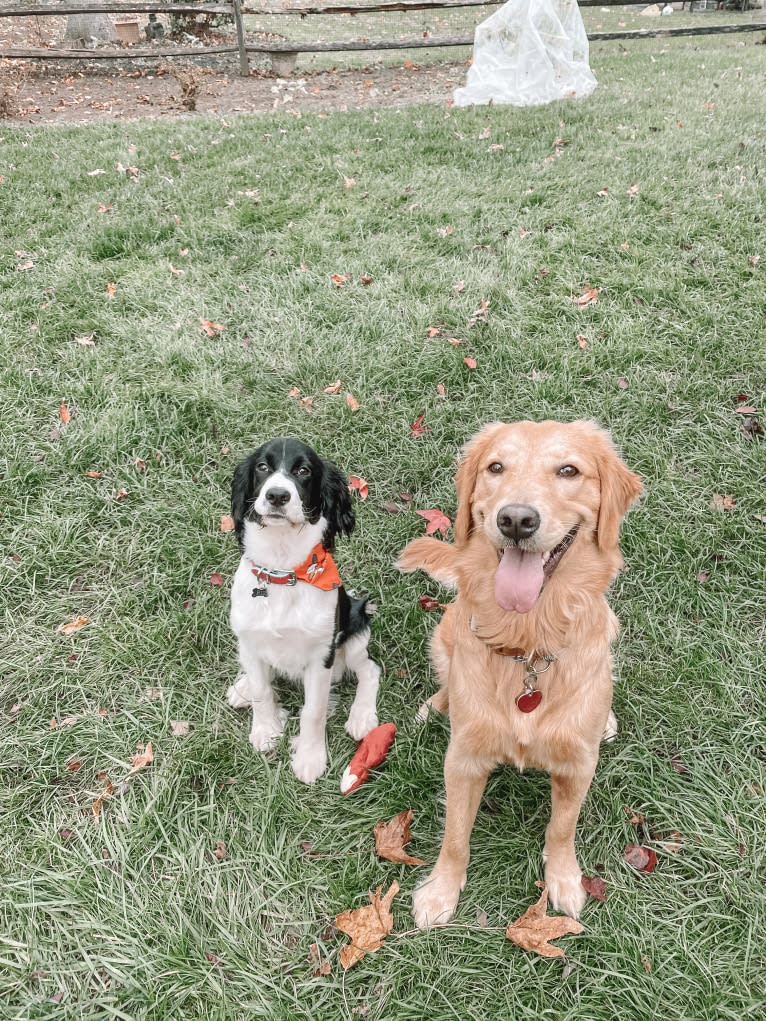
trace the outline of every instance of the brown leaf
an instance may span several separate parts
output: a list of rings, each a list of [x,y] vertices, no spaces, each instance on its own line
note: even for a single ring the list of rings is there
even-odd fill
[[[465,290],[466,284],[464,280],[458,280],[453,286],[453,290],[457,293],[461,293]]]
[[[387,501],[380,505],[382,509],[389,513],[396,514],[400,513],[402,508],[399,505],[392,501]]]
[[[123,487],[118,490],[113,490],[112,494],[114,499],[119,500],[127,498],[129,494],[128,490]]]
[[[471,328],[480,322],[484,322],[487,320],[489,313],[489,300],[482,297],[479,308],[474,311],[467,324],[468,328]]]
[[[110,282],[107,286],[107,294],[110,299],[112,299],[115,297],[117,290],[117,286],[115,282]]]
[[[73,755],[66,761],[65,766],[66,770],[70,772],[77,772],[81,769],[83,764],[81,759],[77,755]]]
[[[308,960],[314,977],[326,976],[331,973],[331,964],[330,960],[326,958],[322,958],[320,949],[317,943],[315,942],[310,945],[310,951]]]
[[[216,858],[220,860],[225,860],[228,856],[228,850],[225,842],[221,840],[217,840],[215,849],[213,853]]]
[[[223,583],[223,577],[219,572],[215,572],[211,574],[209,580],[211,585],[215,587],[221,587]]]
[[[340,958],[343,969],[347,970],[369,953],[377,951],[382,945],[383,940],[393,929],[394,920],[390,907],[393,899],[400,889],[398,882],[394,880],[386,894],[382,896],[382,886],[378,886],[374,894],[368,892],[370,905],[355,909],[345,911],[335,917],[336,927],[351,937],[351,942],[341,947]]]
[[[582,350],[587,350],[588,346],[588,340],[586,336],[582,334],[578,334],[576,338],[578,343],[579,348]]]
[[[633,183],[627,190],[626,194],[631,197],[638,195],[640,191],[640,185],[637,183]]]
[[[362,500],[366,500],[369,494],[369,489],[368,484],[364,478],[363,478],[352,475],[349,478],[349,482],[350,488],[357,491]]]
[[[747,259],[750,266],[755,267],[759,264],[760,260],[760,256],[756,255],[749,255]]]
[[[352,411],[359,411],[359,402],[353,394],[346,394],[346,403]]]
[[[74,342],[82,346],[95,346],[95,334],[88,335],[78,336],[74,338]]]
[[[418,597],[418,603],[422,610],[426,612],[434,612],[443,608],[443,605],[436,599],[425,594]]]
[[[439,336],[441,332],[441,328],[432,326],[426,329],[426,333],[429,338],[433,338]]]
[[[218,323],[206,319],[202,317],[199,317],[200,327],[201,332],[205,333],[209,337],[215,337],[223,331],[224,326]]]
[[[314,400],[315,400],[313,396],[305,396],[301,398],[300,403],[302,408],[307,411],[314,411]]]
[[[330,276],[331,281],[335,286],[339,287],[343,287],[351,278],[349,274],[341,274],[335,273]]]
[[[652,970],[652,964],[649,958],[645,955],[641,955],[641,961],[645,971],[647,974],[651,974]]]
[[[228,533],[234,530],[235,524],[232,516],[227,514],[220,516],[219,529],[221,533]]]
[[[609,191],[608,187],[600,190],[596,193],[597,197],[603,197],[601,198],[607,197]]]
[[[130,775],[147,766],[153,762],[153,751],[152,742],[148,742],[143,746],[138,746],[142,749],[132,757],[132,767],[128,775]]]
[[[630,844],[625,847],[623,853],[623,858],[625,862],[637,871],[648,873],[654,872],[657,862],[656,853],[650,848],[640,845]]]
[[[295,398],[299,397],[301,392],[299,387],[293,386],[288,392],[288,397]]]
[[[579,307],[583,307],[597,303],[600,288],[591,287],[587,287],[579,297],[573,299]]]
[[[617,380],[617,384],[620,389],[624,390],[628,389],[629,385],[628,380],[624,377],[619,377]]]
[[[204,955],[207,961],[212,965],[216,967],[222,967],[223,963],[221,959],[215,954],[205,950]]]
[[[59,414],[59,418],[62,423],[65,424],[69,423],[71,420],[72,414],[70,410],[64,401],[60,402]]]
[[[441,382],[439,382],[436,387],[436,391],[438,396],[442,398],[446,398],[447,394],[445,385]]]
[[[171,735],[178,737],[185,737],[189,735],[190,731],[190,724],[188,721],[176,720],[170,720],[169,723]]]
[[[367,274],[363,274],[358,278],[363,285],[368,286],[373,282],[373,277]]]
[[[477,364],[476,360],[470,357],[465,357],[463,360],[464,363],[468,368],[473,370],[477,368]]]
[[[584,931],[584,926],[568,916],[552,916],[546,914],[548,897],[547,888],[543,887],[539,900],[533,905],[518,919],[506,928],[506,937],[520,947],[545,957],[564,957],[562,948],[550,945],[549,941],[568,934],[578,934]]]
[[[333,383],[324,388],[324,393],[329,394],[337,394],[341,390],[342,386],[341,380],[339,379]]]
[[[710,504],[710,508],[716,511],[721,512],[732,510],[736,507],[736,502],[732,497],[714,493]]]
[[[147,465],[145,460],[141,458],[136,458],[134,463],[136,470],[140,473],[145,473]]]
[[[405,864],[418,865],[426,864],[424,860],[410,855],[404,850],[404,846],[411,841],[411,827],[413,816],[413,809],[402,811],[386,822],[381,820],[374,826],[375,844],[376,854],[380,857],[393,862]]]
[[[100,796],[94,801],[91,807],[92,813],[97,819],[99,816],[104,802],[110,798],[113,792],[113,785],[107,776],[104,776],[105,785],[104,790]]]
[[[85,474],[85,478],[96,479],[101,479],[103,476],[103,472],[96,470],[88,470]]]
[[[607,896],[607,886],[603,879],[599,877],[590,877],[582,875],[581,880],[581,884],[586,892],[601,902],[606,902]]]
[[[76,632],[89,623],[89,618],[82,616],[78,616],[74,620],[60,624],[56,631],[66,636],[68,636]]]

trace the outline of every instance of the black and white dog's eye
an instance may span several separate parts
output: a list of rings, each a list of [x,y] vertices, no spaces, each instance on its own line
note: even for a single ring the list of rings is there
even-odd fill
[[[568,464],[558,468],[557,475],[561,477],[573,478],[579,475],[579,471],[575,466]]]
[[[265,472],[269,471],[269,466],[265,462],[261,462],[256,465],[256,470],[259,472]]]
[[[295,474],[300,477],[305,477],[310,474],[310,470],[305,466],[301,466],[295,469]]]

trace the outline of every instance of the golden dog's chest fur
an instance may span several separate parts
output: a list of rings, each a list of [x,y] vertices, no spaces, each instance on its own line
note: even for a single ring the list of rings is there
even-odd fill
[[[415,918],[423,926],[450,918],[465,880],[470,832],[488,774],[499,762],[546,770],[552,777],[552,813],[545,844],[546,876],[553,906],[576,917],[585,900],[574,850],[574,827],[598,759],[599,744],[610,715],[612,688],[611,644],[619,625],[606,600],[606,590],[623,563],[617,542],[623,515],[642,490],[640,479],[620,461],[607,434],[592,423],[524,423],[487,425],[468,445],[457,475],[458,504],[454,545],[423,537],[407,545],[398,562],[403,571],[422,569],[459,592],[456,601],[447,610],[432,639],[432,659],[442,687],[423,708],[450,713],[451,737],[446,759],[447,819],[443,848],[430,879],[415,892]],[[525,667],[508,652],[533,660],[552,655],[551,667],[532,681],[543,697],[533,712],[522,712],[515,701],[525,690]],[[520,561],[533,564],[534,586],[521,589],[524,599],[507,609],[508,573],[497,587],[508,554],[512,566]],[[528,534],[508,540],[503,529],[513,517],[530,524]]]

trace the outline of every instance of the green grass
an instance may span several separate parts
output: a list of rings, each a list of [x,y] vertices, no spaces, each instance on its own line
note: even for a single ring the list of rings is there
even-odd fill
[[[11,1019],[522,1019],[736,1019],[759,1016],[764,996],[764,672],[765,444],[742,437],[737,394],[764,406],[764,345],[764,47],[729,39],[635,46],[593,61],[601,86],[589,101],[526,110],[421,108],[356,115],[199,118],[70,129],[6,129],[2,132],[0,296],[2,711],[0,1017]],[[623,530],[627,568],[612,593],[624,629],[618,645],[620,740],[605,751],[579,824],[579,859],[589,874],[602,865],[610,899],[586,906],[584,935],[565,939],[566,963],[531,957],[504,940],[502,928],[532,901],[548,807],[547,778],[497,770],[474,832],[468,884],[453,927],[426,934],[412,933],[410,897],[419,872],[375,859],[371,826],[408,806],[415,810],[413,851],[432,863],[440,845],[445,724],[412,725],[414,708],[431,689],[426,642],[434,622],[416,603],[429,582],[397,575],[396,552],[424,526],[412,510],[388,515],[380,505],[408,489],[415,507],[454,511],[453,462],[460,444],[488,419],[593,417],[612,429],[628,463],[644,476],[648,493]],[[345,579],[379,603],[372,650],[385,669],[379,715],[401,728],[388,763],[368,786],[344,800],[337,783],[354,745],[341,731],[349,690],[329,726],[330,770],[313,790],[291,776],[286,743],[264,758],[250,752],[245,715],[228,709],[222,696],[237,667],[225,590],[238,558],[233,538],[217,530],[235,460],[266,436],[296,433],[371,485],[355,534],[338,552]],[[396,878],[403,888],[394,903],[396,934],[344,977],[329,921]],[[623,806],[645,813],[654,831],[684,835],[679,853],[662,851],[654,874],[637,877],[622,861],[622,847],[636,838]],[[334,963],[331,976],[314,979],[306,957],[317,940]],[[151,740],[156,759],[124,785],[136,744]],[[107,773],[116,790],[96,821],[90,811]],[[601,288],[598,303],[580,310],[572,300],[587,285]],[[68,639],[56,627],[81,613],[91,622]],[[313,413],[286,395],[292,385],[316,399]],[[407,426],[422,413],[431,431],[414,441]],[[483,297],[490,301],[488,321],[466,328]],[[225,325],[218,338],[200,333],[199,316]],[[714,492],[735,498],[734,510],[711,510]],[[171,737],[170,720],[190,720],[189,737]],[[294,718],[300,696],[285,688],[281,695]],[[460,347],[425,333],[439,323]],[[57,423],[62,400],[74,411],[68,426]],[[135,181],[114,170],[117,163],[141,169]],[[332,286],[331,273],[352,274],[345,288]],[[322,393],[338,377],[341,395]]]

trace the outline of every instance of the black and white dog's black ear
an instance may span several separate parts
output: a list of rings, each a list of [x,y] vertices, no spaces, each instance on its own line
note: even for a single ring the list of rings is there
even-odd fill
[[[347,477],[330,461],[322,459],[323,472],[320,491],[321,513],[328,523],[328,527],[324,542],[327,548],[331,550],[336,535],[350,535],[355,525],[355,516],[353,512],[351,495]]]
[[[231,485],[231,511],[235,526],[235,533],[240,544],[242,543],[245,521],[248,515],[248,507],[253,498],[253,456],[243,460],[236,466]]]

